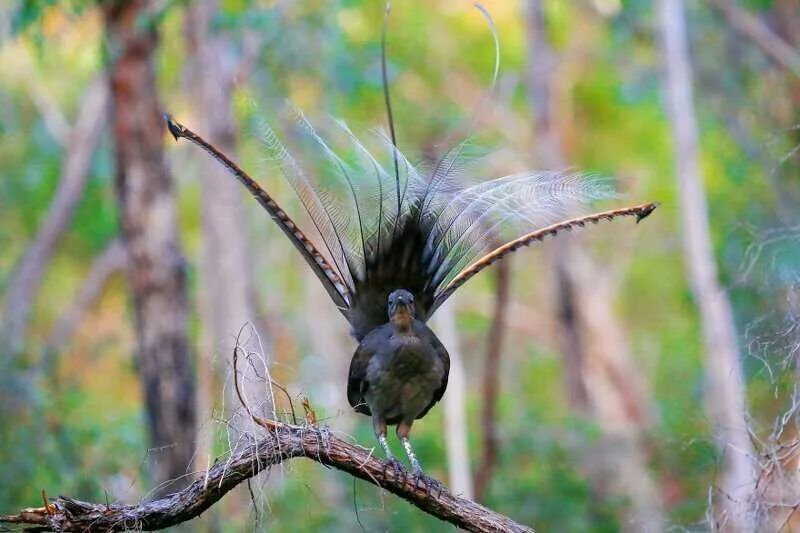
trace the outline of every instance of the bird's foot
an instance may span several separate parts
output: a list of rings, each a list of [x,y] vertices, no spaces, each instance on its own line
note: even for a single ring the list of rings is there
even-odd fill
[[[387,471],[391,470],[394,478],[399,481],[404,482],[406,478],[408,473],[404,465],[400,461],[393,457],[387,458],[384,463],[384,468],[383,473],[386,478]]]
[[[439,497],[447,488],[440,481],[433,477],[426,474],[420,469],[417,469],[412,475],[412,480],[415,488],[422,488],[428,496],[432,496],[435,492]]]

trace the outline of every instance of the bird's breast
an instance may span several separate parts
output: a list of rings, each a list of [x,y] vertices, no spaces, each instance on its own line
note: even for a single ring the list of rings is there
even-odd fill
[[[433,347],[415,335],[396,335],[390,341],[391,347],[384,360],[384,368],[400,376],[411,378],[434,371],[439,362]]]

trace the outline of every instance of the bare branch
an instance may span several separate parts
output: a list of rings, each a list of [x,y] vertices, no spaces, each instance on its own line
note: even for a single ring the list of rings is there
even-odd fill
[[[296,457],[305,457],[326,466],[335,468],[389,491],[429,514],[466,530],[479,532],[498,531],[533,531],[471,500],[453,495],[447,491],[430,491],[427,487],[416,484],[411,476],[396,477],[395,471],[373,456],[372,450],[345,441],[333,435],[327,426],[296,426],[269,420],[270,429],[263,438],[241,450],[225,461],[218,461],[203,475],[183,490],[156,500],[133,505],[91,503],[60,496],[43,507],[24,509],[17,515],[0,516],[0,523],[29,525],[42,530],[95,532],[120,531],[128,529],[153,530],[166,528],[195,518],[210,507],[237,485],[273,466]]]
[[[736,4],[734,0],[711,0],[710,4],[720,11],[731,26],[750,40],[770,59],[796,76],[800,77],[800,54],[789,44],[776,34],[761,20]]]
[[[75,330],[80,324],[85,316],[101,295],[109,278],[124,268],[127,257],[124,247],[119,239],[115,237],[95,259],[69,307],[59,318],[50,335],[47,345],[49,350],[55,351],[67,345],[71,342]]]
[[[67,228],[84,190],[92,157],[102,133],[108,98],[105,80],[97,78],[86,91],[74,125],[71,131],[65,152],[58,188],[48,210],[47,216],[41,225],[35,238],[16,267],[10,279],[0,326],[0,346],[9,346],[11,354],[19,352],[24,344],[28,315],[50,259],[62,234]]]
[[[45,126],[54,139],[64,148],[68,148],[71,128],[64,114],[61,110],[58,103],[42,82],[42,76],[35,71],[35,64],[36,60],[30,50],[26,49],[24,54],[26,60],[18,64],[17,72],[23,82],[27,94],[43,119]]]

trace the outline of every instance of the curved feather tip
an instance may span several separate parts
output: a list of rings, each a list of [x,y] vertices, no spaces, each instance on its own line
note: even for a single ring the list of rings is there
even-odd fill
[[[173,120],[172,116],[168,113],[164,113],[163,117],[169,131],[177,142],[179,138],[183,136],[183,127],[179,124]]]
[[[636,222],[637,224],[647,217],[657,208],[661,205],[661,202],[653,202],[643,207],[641,211],[636,214]]]

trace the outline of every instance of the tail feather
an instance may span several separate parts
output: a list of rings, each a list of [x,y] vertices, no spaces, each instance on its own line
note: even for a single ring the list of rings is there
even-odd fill
[[[286,176],[293,184],[317,228],[327,229],[327,233],[320,232],[332,258],[331,264],[268,194],[227,157],[190,130],[168,118],[168,124],[173,135],[191,140],[216,158],[243,183],[270,214],[301,253],[352,326],[354,336],[358,339],[387,321],[387,294],[401,287],[414,293],[417,316],[423,321],[469,279],[500,258],[549,235],[622,216],[647,217],[657,205],[652,203],[612,210],[564,220],[573,209],[585,207],[589,201],[610,196],[605,181],[555,172],[517,174],[465,187],[452,177],[441,177],[451,171],[435,169],[425,177],[399,152],[390,137],[378,136],[383,148],[391,150],[391,164],[398,163],[395,175],[356,139],[345,123],[339,123],[360,163],[337,153],[303,118],[300,124],[328,165],[328,170],[343,186],[317,189],[275,138]],[[458,148],[451,158],[458,159]]]
[[[312,269],[336,305],[343,310],[349,307],[351,299],[351,294],[338,272],[317,249],[297,225],[260,185],[253,180],[249,175],[214,146],[186,127],[174,120],[170,115],[166,114],[164,117],[169,130],[175,139],[184,138],[197,145],[219,162],[242,183],[269,214],[303,257]]]
[[[435,295],[430,312],[432,313],[460,287],[478,273],[495,262],[520,248],[541,240],[549,236],[555,236],[563,231],[585,226],[588,223],[596,224],[602,221],[610,221],[623,216],[635,216],[637,223],[648,216],[660,205],[654,202],[635,206],[601,212],[560,222],[528,233],[495,249],[474,262],[459,273]]]
[[[352,262],[348,256],[348,248],[343,241],[348,232],[346,211],[339,208],[329,190],[318,191],[305,171],[289,152],[272,129],[264,122],[262,126],[263,141],[269,155],[268,159],[276,162],[285,179],[291,186],[303,205],[330,256],[332,262],[349,291],[353,291],[353,281],[348,267]]]
[[[382,86],[392,147],[393,149],[393,160],[396,184],[397,198],[397,209],[398,215],[401,209],[400,194],[399,196],[400,184],[398,154],[398,146],[394,124],[394,120],[389,87],[387,69],[387,32],[388,20],[390,12],[390,4],[387,2],[385,9],[382,27],[381,44],[381,72]]]

